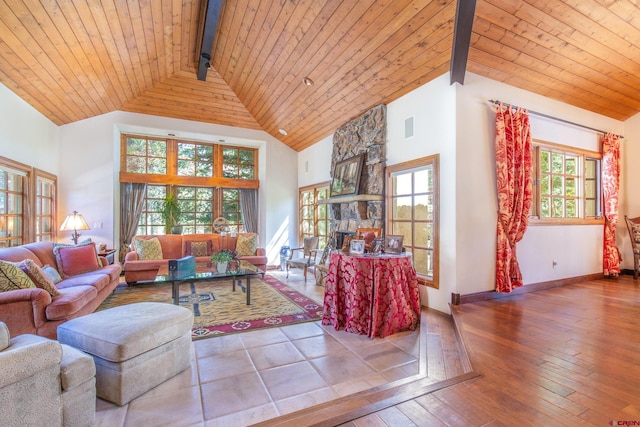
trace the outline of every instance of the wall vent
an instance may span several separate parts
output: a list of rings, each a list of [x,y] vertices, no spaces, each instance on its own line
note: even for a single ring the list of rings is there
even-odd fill
[[[412,138],[414,135],[414,118],[413,116],[406,119],[405,120],[405,139]]]

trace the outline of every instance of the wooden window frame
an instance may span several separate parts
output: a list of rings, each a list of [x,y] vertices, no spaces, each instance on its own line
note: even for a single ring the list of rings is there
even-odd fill
[[[0,156],[0,169],[20,175],[22,178],[21,200],[22,212],[14,215],[6,214],[0,214],[0,221],[4,221],[9,222],[9,216],[14,217],[19,216],[22,227],[18,239],[13,236],[6,236],[0,237],[0,247],[15,246],[37,241],[38,237],[36,234],[36,223],[39,213],[37,208],[36,187],[38,178],[43,178],[54,182],[54,192],[52,201],[51,230],[50,236],[53,242],[57,238],[58,230],[56,211],[57,211],[57,176],[29,165],[11,159],[6,157]]]
[[[214,171],[212,177],[180,176],[177,172],[177,149],[178,143],[198,144],[203,145],[210,144],[196,141],[180,140],[168,138],[152,137],[122,133],[121,137],[119,182],[126,182],[187,186],[197,186],[231,188],[249,188],[260,189],[258,163],[254,163],[254,179],[224,178],[222,174],[222,145],[216,144],[211,144],[214,149]],[[156,141],[167,141],[167,174],[150,174],[127,172],[126,168],[127,162],[126,143],[127,137],[138,138],[145,138]],[[258,158],[258,149],[251,147],[225,145],[224,147],[254,151],[254,159]]]
[[[326,217],[321,219],[319,213],[320,205],[319,200],[325,200],[329,198],[330,181],[324,182],[299,188],[298,192],[299,208],[299,242],[303,242],[305,237],[315,236],[319,236],[319,247],[323,247],[328,243],[330,220],[330,212],[329,214],[330,205],[324,204],[326,211]],[[305,233],[303,227],[303,210],[305,206],[311,206],[313,214],[312,225],[313,232],[310,234]],[[313,192],[313,203],[305,205],[303,201],[303,192]],[[326,235],[319,232],[319,222],[325,222]],[[319,194],[322,190],[326,191],[325,198],[320,198]]]
[[[234,188],[221,188],[219,192],[220,193],[218,198],[220,202],[220,207],[218,216],[225,217],[229,222],[229,231],[242,232],[244,231],[240,200],[240,189]],[[224,191],[237,191],[238,195],[237,199],[233,199],[233,202],[237,203],[238,207],[238,211],[224,211]],[[230,214],[237,215],[238,221],[236,222],[229,219],[228,216]]]
[[[34,181],[33,179],[34,187],[32,193],[34,196],[34,225],[33,223],[34,237],[34,241],[43,241],[42,237],[46,235],[50,237],[49,241],[55,241],[57,237],[57,217],[56,213],[57,209],[57,176],[36,168],[34,168]],[[42,212],[42,201],[45,197],[38,194],[39,181],[42,179],[52,182],[52,194],[50,198],[51,208],[51,213],[45,216]],[[49,217],[51,225],[51,231],[48,233],[38,232],[38,225],[44,217]]]
[[[605,223],[602,214],[602,206],[600,201],[602,196],[600,169],[602,158],[602,154],[598,152],[573,147],[536,139],[532,140],[533,195],[532,210],[528,225],[597,225]],[[541,201],[540,187],[542,173],[540,162],[540,152],[544,150],[565,155],[576,156],[578,159],[578,188],[576,189],[577,195],[578,217],[574,218],[558,217],[540,217]],[[596,193],[596,216],[590,217],[585,215],[586,207],[585,205],[587,198],[585,194],[586,178],[586,160],[594,160],[596,163],[596,173],[594,186]]]
[[[435,154],[390,166],[386,167],[386,186],[387,190],[386,199],[387,212],[386,217],[386,235],[393,234],[393,225],[394,222],[392,209],[393,203],[393,177],[402,172],[411,173],[431,166],[433,175],[433,189],[431,194],[433,206],[433,217],[431,221],[432,227],[432,240],[431,247],[418,247],[421,249],[425,249],[432,252],[433,276],[429,277],[422,274],[418,274],[418,282],[423,285],[437,289],[439,289],[439,191],[440,184],[439,169],[439,155]],[[415,245],[416,238],[412,236],[410,245],[404,244],[410,251]],[[424,192],[417,193],[412,189],[411,196],[429,194],[429,192]],[[411,222],[411,228],[415,231],[412,209],[412,220],[402,222]],[[419,223],[428,223],[428,221],[421,221]],[[408,195],[401,195],[405,197]]]

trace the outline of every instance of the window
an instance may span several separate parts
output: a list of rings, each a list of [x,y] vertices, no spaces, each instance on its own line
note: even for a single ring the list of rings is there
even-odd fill
[[[414,264],[420,283],[433,287],[438,289],[438,190],[438,156],[434,155],[387,167],[387,183],[389,204],[387,211],[387,234],[398,234],[404,236],[403,245],[408,252],[412,252]]]
[[[0,156],[0,247],[12,247],[36,241],[51,241],[55,239],[57,228],[55,222],[56,190],[57,180],[56,176],[10,159]]]
[[[141,216],[140,216],[136,233],[140,235],[153,235],[164,234],[165,230],[165,225],[161,213],[163,201],[166,195],[166,186],[162,185],[147,185],[146,196],[143,205]]]
[[[255,179],[255,150],[232,147],[222,147],[223,159],[223,175],[225,178],[248,179]]]
[[[258,151],[256,148],[224,146],[216,144],[131,135],[121,135],[121,164],[125,166],[120,175],[120,182],[136,182],[147,183],[147,192],[137,232],[145,235],[164,234],[165,230],[161,213],[162,204],[167,192],[176,193],[181,210],[180,223],[184,234],[207,233],[213,232],[213,221],[220,216],[229,220],[230,231],[244,232],[240,202],[240,188],[259,188],[258,173],[256,160]]]
[[[0,168],[0,247],[10,247],[25,244],[22,225],[24,212],[23,207],[23,203],[26,198],[25,187],[26,189],[26,182],[25,175],[19,172]]]
[[[178,201],[182,211],[180,225],[182,225],[184,234],[213,233],[214,205],[214,189],[209,187],[178,187],[177,190]]]
[[[243,232],[241,209],[240,206],[240,194],[239,190],[233,189],[222,189],[222,210],[221,215],[229,221],[229,231]]]
[[[532,215],[533,222],[544,223],[562,223],[560,224],[599,222],[601,217],[600,176],[600,170],[601,154],[539,141],[534,141],[533,148],[533,192]]]
[[[161,213],[163,201],[168,191],[175,191],[182,211],[179,224],[182,228],[182,234],[200,234],[213,232],[213,220],[221,216],[228,220],[230,231],[244,232],[240,207],[239,190],[227,189],[216,189],[208,187],[174,187],[162,185],[148,185],[142,213],[138,225],[136,234],[145,235],[157,235],[165,233],[165,225]],[[216,207],[217,194],[222,194],[221,207]]]
[[[329,205],[320,202],[329,198],[329,182],[299,189],[299,201],[300,243],[306,237],[319,236],[319,247],[322,248],[326,246],[329,232]]]
[[[192,143],[178,142],[177,171],[178,175],[186,176],[213,177],[213,146],[209,145],[197,144]]]
[[[35,194],[35,241],[53,241],[55,236],[56,224],[55,226],[56,177],[52,175],[36,169],[35,172],[36,185]]]
[[[167,145],[166,141],[147,138],[139,136],[135,137],[131,136],[126,136],[126,161],[125,163],[127,172],[143,174],[167,174]]]

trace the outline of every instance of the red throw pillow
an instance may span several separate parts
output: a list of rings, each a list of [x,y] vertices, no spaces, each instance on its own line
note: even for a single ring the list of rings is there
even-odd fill
[[[95,244],[87,244],[89,245],[77,246],[69,246],[71,247],[59,246],[54,248],[58,270],[64,278],[96,270],[100,268],[96,255]]]

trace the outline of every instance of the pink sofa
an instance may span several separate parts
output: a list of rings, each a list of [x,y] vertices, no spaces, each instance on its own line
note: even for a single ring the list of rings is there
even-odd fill
[[[213,253],[223,249],[235,250],[237,237],[226,236],[210,233],[212,234],[158,235],[140,235],[134,237],[148,240],[157,236],[162,249],[163,260],[139,260],[133,244],[130,252],[126,254],[123,268],[126,282],[131,283],[153,280],[156,276],[160,267],[167,267],[168,260],[181,258],[190,254],[187,249],[189,242],[211,241],[211,249]],[[250,262],[263,272],[266,272],[267,262],[266,252],[264,248],[258,247],[254,256],[239,256],[238,259]],[[210,258],[206,256],[196,256],[196,263],[210,262]],[[240,235],[251,236],[253,233],[240,233]]]
[[[46,290],[39,288],[30,288],[0,292],[0,321],[6,323],[13,336],[28,333],[56,339],[58,325],[77,317],[92,313],[118,285],[121,268],[119,264],[109,265],[106,259],[101,258],[102,265],[100,269],[66,278],[56,284],[61,295],[53,297]],[[0,248],[0,259],[13,262],[19,262],[30,258],[39,266],[49,265],[56,268],[56,261],[53,250],[53,242],[36,242],[9,248]]]

